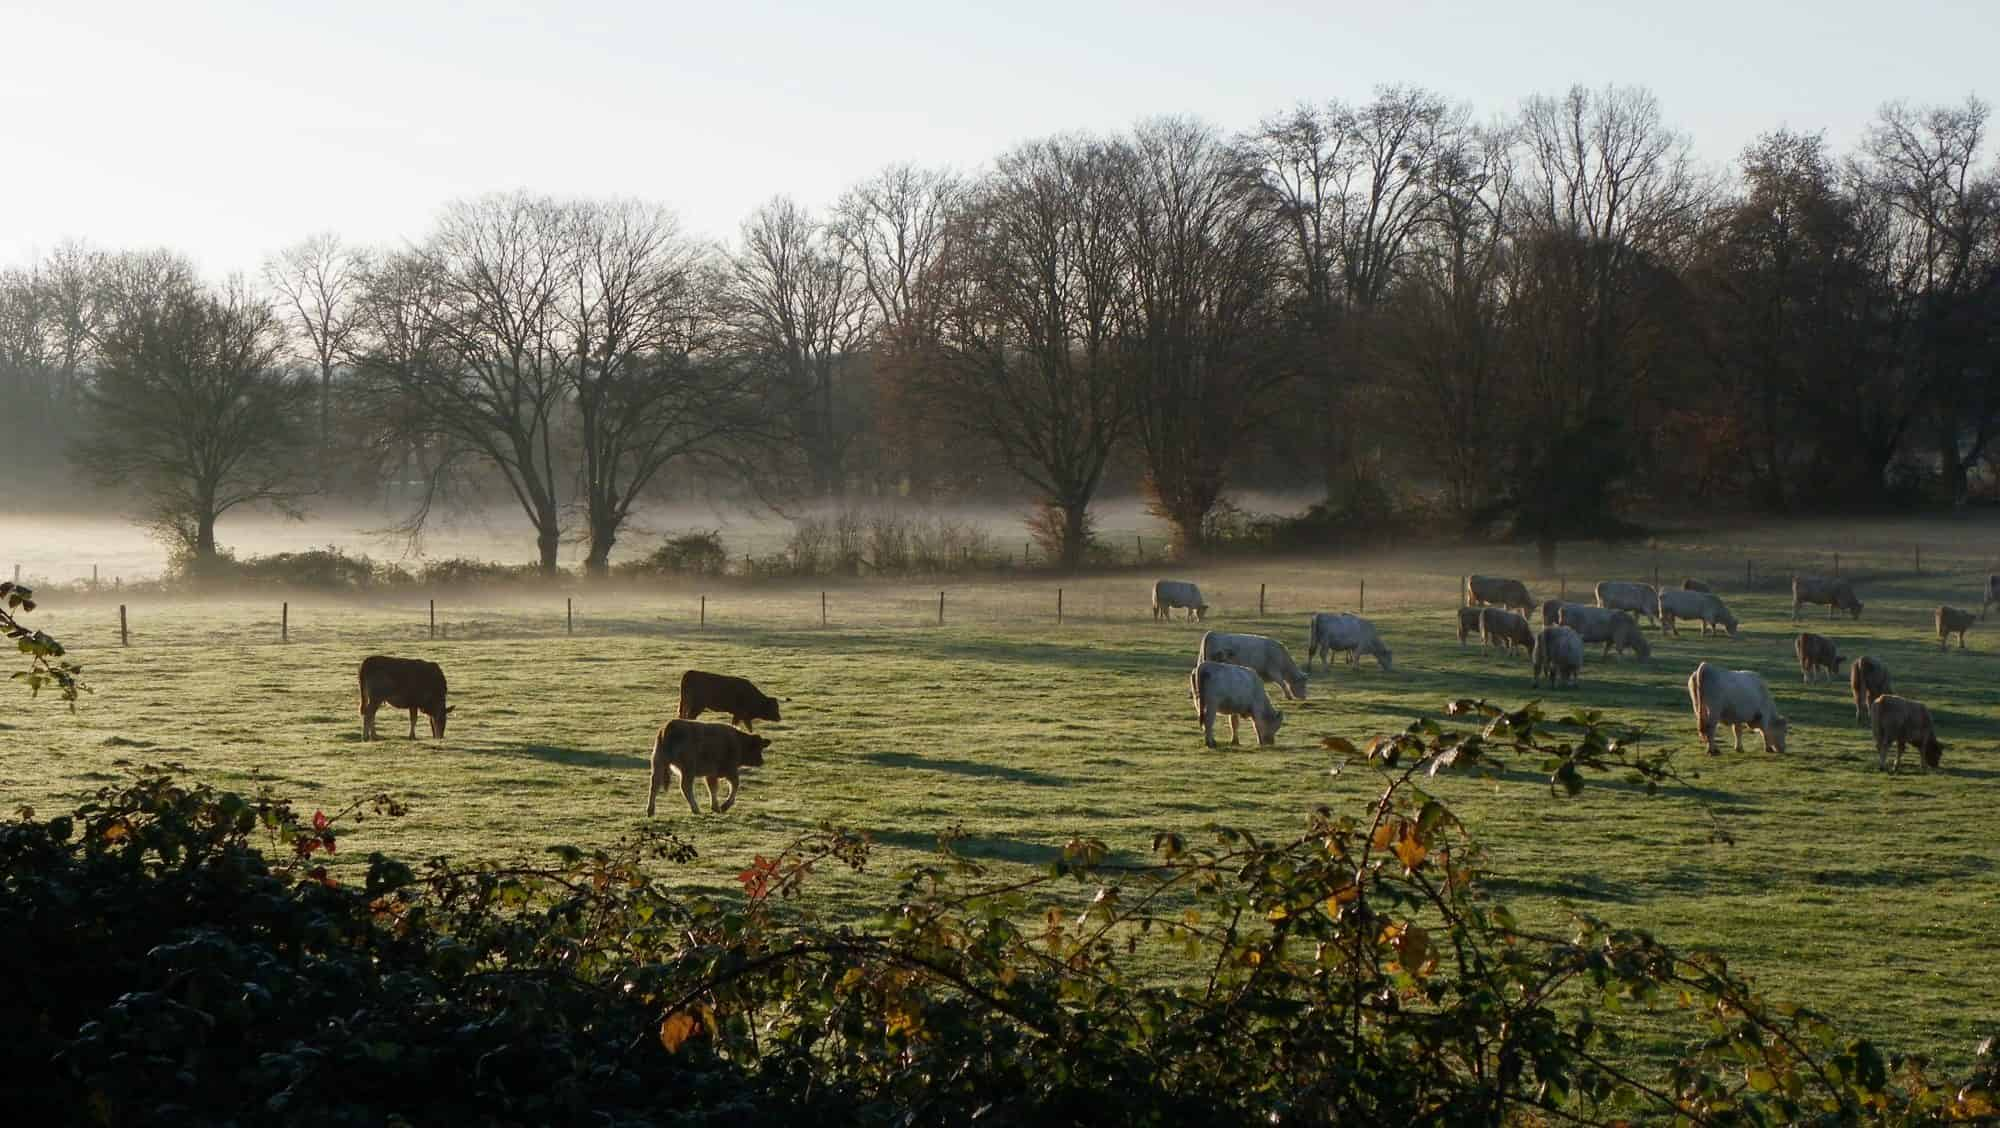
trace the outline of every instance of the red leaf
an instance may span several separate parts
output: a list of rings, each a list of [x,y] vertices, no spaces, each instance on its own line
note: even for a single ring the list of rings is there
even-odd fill
[[[329,820],[322,810],[316,810],[313,819],[313,826],[316,831],[323,831],[327,828]]]

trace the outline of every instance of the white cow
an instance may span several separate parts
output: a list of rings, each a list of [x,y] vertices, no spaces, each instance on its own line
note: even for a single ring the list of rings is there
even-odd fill
[[[1662,630],[1679,636],[1676,620],[1683,618],[1702,622],[1702,632],[1705,636],[1719,626],[1733,638],[1737,636],[1738,620],[1718,596],[1707,592],[1669,589],[1659,593],[1659,606]]]
[[[1346,652],[1350,665],[1357,665],[1362,654],[1375,656],[1380,669],[1387,671],[1392,668],[1392,652],[1380,639],[1374,626],[1370,621],[1353,614],[1344,613],[1315,613],[1311,619],[1308,664],[1309,671],[1315,657],[1322,656],[1329,669],[1335,652]]]
[[[1714,730],[1719,723],[1731,726],[1735,736],[1735,751],[1742,751],[1741,731],[1746,725],[1760,732],[1768,751],[1783,754],[1789,722],[1778,711],[1770,690],[1759,674],[1745,670],[1727,671],[1703,662],[1697,666],[1687,683],[1698,730],[1709,753],[1715,754]]]
[[[1574,688],[1584,657],[1583,642],[1574,630],[1565,626],[1557,625],[1544,628],[1538,635],[1532,654],[1533,675],[1531,684],[1539,689],[1542,677],[1547,676],[1552,689],[1566,682]]]
[[[1172,580],[1158,580],[1153,584],[1152,597],[1153,619],[1169,618],[1172,610],[1178,608],[1187,609],[1191,617],[1204,620],[1208,606],[1203,600],[1198,586],[1192,582]]]
[[[1560,612],[1560,624],[1572,628],[1586,644],[1604,643],[1604,654],[1608,657],[1614,646],[1620,651],[1633,650],[1641,661],[1650,658],[1650,647],[1630,614],[1623,611],[1588,605],[1564,604]]]
[[[1247,716],[1251,719],[1260,745],[1272,745],[1284,715],[1270,703],[1258,674],[1246,667],[1216,661],[1202,661],[1191,671],[1189,684],[1191,696],[1207,747],[1215,748],[1214,725],[1218,714],[1227,715],[1230,720],[1232,746],[1237,743],[1238,718]]]
[[[1626,611],[1645,617],[1657,627],[1658,623],[1659,591],[1653,585],[1641,582],[1605,581],[1597,584],[1594,593],[1598,607]]]
[[[1203,635],[1198,653],[1198,661],[1222,662],[1246,667],[1258,673],[1264,681],[1277,683],[1287,698],[1303,700],[1307,697],[1307,677],[1296,665],[1282,643],[1265,636],[1213,631],[1208,631]]]

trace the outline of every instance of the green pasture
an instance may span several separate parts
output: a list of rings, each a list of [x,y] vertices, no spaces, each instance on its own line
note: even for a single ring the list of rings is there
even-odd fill
[[[1657,638],[1653,661],[1589,659],[1579,689],[1538,695],[1603,710],[1675,748],[1696,789],[1651,796],[1619,779],[1596,781],[1577,799],[1554,798],[1534,763],[1518,763],[1499,781],[1447,777],[1434,783],[1489,849],[1497,892],[1527,918],[1555,922],[1569,907],[1725,954],[1773,996],[1816,1006],[1895,1049],[1927,1049],[1957,1067],[1998,1020],[1989,985],[1999,980],[2000,798],[2000,617],[1972,633],[1970,653],[1939,653],[1929,619],[1939,601],[1975,607],[2000,534],[1984,525],[1905,522],[1663,539],[1658,545],[1564,546],[1560,575],[1537,575],[1531,551],[1429,550],[1194,566],[1089,578],[858,584],[828,588],[823,627],[820,588],[710,588],[697,588],[439,594],[438,619],[450,638],[430,639],[424,596],[333,602],[290,596],[288,644],[278,642],[281,592],[205,601],[126,596],[132,644],[119,646],[117,596],[55,596],[33,620],[68,643],[94,690],[72,715],[55,702],[0,698],[0,801],[52,811],[116,777],[125,764],[174,762],[227,787],[269,785],[311,810],[385,790],[412,805],[407,818],[367,822],[342,839],[341,865],[377,849],[409,858],[530,854],[548,844],[609,842],[643,820],[650,742],[689,666],[741,674],[783,699],[784,723],[760,726],[776,743],[731,813],[691,815],[676,792],[662,793],[658,814],[701,849],[685,880],[726,889],[745,862],[828,820],[871,832],[879,849],[866,873],[827,872],[817,884],[825,911],[859,916],[894,885],[893,871],[955,827],[962,851],[997,868],[1045,864],[1073,834],[1096,835],[1129,860],[1143,857],[1154,832],[1222,821],[1268,836],[1292,832],[1316,804],[1359,810],[1380,786],[1365,767],[1335,773],[1321,736],[1363,740],[1468,696],[1514,705],[1531,697],[1527,661],[1457,644],[1453,628],[1458,577],[1471,569],[1524,577],[1539,598],[1608,578],[1707,577],[1744,621],[1740,639]],[[1155,574],[1197,580],[1214,606],[1207,626],[1275,635],[1303,660],[1308,612],[1367,606],[1396,660],[1315,674],[1309,701],[1287,703],[1277,747],[1203,750],[1185,685],[1202,624],[1151,621],[1145,595]],[[1807,611],[1810,628],[1887,662],[1899,691],[1930,703],[1947,747],[1941,772],[1883,776],[1842,683],[1800,684],[1784,575],[1831,570],[1834,550],[1868,606],[1858,622]],[[1793,723],[1788,754],[1773,758],[1747,733],[1745,753],[1700,754],[1684,682],[1702,659],[1763,672]],[[429,657],[445,665],[455,708],[446,740],[406,739],[407,719],[383,712],[380,742],[361,744],[354,668],[370,652]],[[1711,815],[1735,840],[1713,840]]]

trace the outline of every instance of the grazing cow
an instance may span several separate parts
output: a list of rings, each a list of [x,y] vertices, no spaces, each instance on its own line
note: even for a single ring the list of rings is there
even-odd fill
[[[669,769],[679,777],[680,788],[693,814],[700,814],[694,795],[694,779],[704,779],[710,798],[712,812],[721,813],[730,810],[740,793],[740,769],[763,766],[763,753],[771,744],[769,738],[720,724],[674,719],[661,728],[657,734],[651,758],[651,777],[646,814],[653,817],[657,793],[666,783]],[[729,799],[720,802],[718,781],[724,777],[732,784]]]
[[[1869,723],[1868,710],[1874,699],[1892,691],[1890,673],[1880,660],[1864,655],[1853,660],[1850,670],[1850,685],[1856,709],[1856,722],[1865,726]]]
[[[1654,585],[1640,582],[1606,581],[1597,584],[1594,593],[1597,607],[1625,611],[1646,617],[1654,626],[1658,626],[1659,591]]]
[[[1935,611],[1935,624],[1941,650],[1948,649],[1947,642],[1950,634],[1955,633],[1959,636],[1961,650],[1966,649],[1966,632],[1975,625],[1979,617],[1968,611],[1941,604]]]
[[[1688,679],[1688,688],[1698,730],[1708,754],[1716,754],[1714,731],[1718,724],[1728,724],[1734,731],[1736,752],[1742,751],[1741,732],[1746,725],[1760,732],[1768,751],[1779,754],[1784,752],[1789,721],[1778,712],[1769,688],[1758,673],[1746,670],[1724,671],[1702,661]]]
[[[1480,634],[1480,618],[1486,608],[1482,606],[1462,606],[1457,609],[1458,628],[1456,633],[1462,647],[1469,637]]]
[[[706,711],[730,714],[733,723],[753,731],[755,720],[781,721],[779,701],[759,691],[755,685],[745,678],[688,669],[680,681],[678,719],[693,720]]]
[[[1983,619],[1989,606],[1995,603],[2000,603],[2000,574],[1989,574],[1986,579],[1980,616]]]
[[[1846,659],[1837,653],[1836,644],[1823,636],[1808,632],[1800,632],[1795,639],[1795,652],[1802,674],[1802,681],[1810,682],[1814,673],[1822,671],[1830,681],[1840,673],[1840,664]]]
[[[1567,604],[1562,607],[1560,623],[1575,630],[1586,644],[1604,643],[1604,654],[1607,658],[1615,646],[1619,651],[1632,650],[1640,660],[1650,659],[1650,647],[1632,617],[1626,612],[1579,604]]]
[[[1192,618],[1203,620],[1209,607],[1203,600],[1198,586],[1191,582],[1171,580],[1158,580],[1153,584],[1152,599],[1152,610],[1154,619],[1170,618],[1172,610],[1177,608],[1186,609]]]
[[[1191,698],[1204,733],[1205,746],[1215,748],[1214,725],[1218,714],[1229,716],[1232,746],[1238,742],[1238,719],[1246,715],[1251,719],[1260,745],[1272,745],[1284,715],[1272,705],[1257,674],[1246,667],[1214,661],[1202,661],[1191,671],[1189,683]]]
[[[1720,625],[1732,638],[1736,638],[1739,622],[1720,597],[1708,592],[1683,590],[1679,591],[1668,590],[1660,592],[1659,599],[1661,629],[1678,637],[1677,619],[1695,619],[1702,623],[1702,634],[1707,635]]]
[[[1824,604],[1828,606],[1830,619],[1839,610],[1849,611],[1852,618],[1857,619],[1863,609],[1863,603],[1856,597],[1850,581],[1840,578],[1806,577],[1794,576],[1792,580],[1793,606],[1793,620],[1797,620],[1800,607],[1804,604]]]
[[[1524,648],[1532,651],[1535,639],[1535,632],[1525,617],[1512,611],[1490,607],[1480,609],[1480,635],[1489,647],[1504,647],[1511,653]]]
[[[1308,664],[1309,671],[1315,656],[1323,656],[1326,666],[1330,669],[1334,652],[1346,652],[1350,665],[1357,666],[1361,655],[1373,655],[1382,671],[1389,671],[1392,667],[1392,653],[1380,639],[1374,626],[1370,621],[1353,614],[1344,613],[1316,613],[1312,616]]]
[[[1712,593],[1712,587],[1706,582],[1692,578],[1684,578],[1682,585],[1682,590],[1691,592]]]
[[[1464,601],[1466,605],[1495,605],[1526,614],[1535,606],[1524,584],[1515,579],[1477,575],[1470,575],[1466,581]]]
[[[1302,700],[1307,697],[1307,676],[1297,667],[1284,646],[1274,639],[1258,635],[1208,631],[1203,635],[1198,653],[1198,661],[1214,661],[1242,666],[1253,670],[1265,681],[1278,683],[1287,698]]]
[[[1544,628],[1538,635],[1532,654],[1533,675],[1532,684],[1539,689],[1542,676],[1547,675],[1551,688],[1555,688],[1566,682],[1572,687],[1576,686],[1578,672],[1583,662],[1583,642],[1579,635],[1569,627],[1559,625]]]
[[[452,709],[447,704],[447,682],[440,666],[430,661],[374,655],[364,659],[359,668],[360,711],[363,722],[364,740],[376,739],[376,713],[381,706],[410,710],[410,739],[416,737],[416,717],[420,711],[428,717],[433,738],[444,737],[447,715]]]
[[[1926,770],[1940,765],[1943,746],[1936,738],[1932,718],[1926,706],[1914,700],[1889,694],[1876,697],[1870,707],[1871,726],[1878,755],[1878,769],[1898,773],[1906,747],[1915,746],[1919,752],[1921,763]],[[1891,742],[1897,747],[1893,767],[1888,761],[1888,749]]]

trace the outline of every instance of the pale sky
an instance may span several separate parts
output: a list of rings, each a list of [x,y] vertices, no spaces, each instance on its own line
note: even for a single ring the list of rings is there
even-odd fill
[[[1992,1],[1670,0],[1648,4],[1499,0],[1463,5],[1435,2],[1043,2],[983,5],[865,0],[813,5],[734,0],[693,3],[178,2],[0,1],[0,264],[19,263],[71,236],[111,249],[166,246],[188,253],[209,274],[254,270],[269,252],[322,229],[361,243],[398,245],[421,236],[444,201],[499,189],[641,197],[669,204],[693,233],[727,240],[757,203],[784,192],[815,208],[893,160],[973,168],[1014,143],[1064,130],[1116,130],[1154,113],[1192,113],[1233,131],[1302,100],[1365,100],[1379,83],[1415,83],[1472,105],[1481,119],[1510,114],[1527,95],[1614,83],[1648,86],[1706,161],[1724,166],[1757,134],[1780,125],[1821,131],[1843,151],[1886,99],[1931,103],[1999,96],[2000,5]]]

